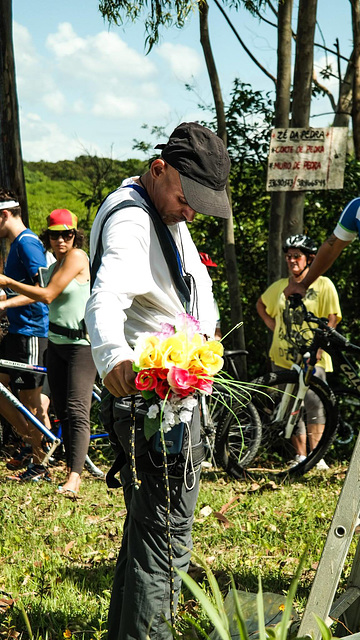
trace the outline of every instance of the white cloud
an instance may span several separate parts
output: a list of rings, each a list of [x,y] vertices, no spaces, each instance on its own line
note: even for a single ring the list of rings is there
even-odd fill
[[[155,118],[157,119],[167,117],[170,112],[170,108],[168,104],[157,97],[154,99],[148,95],[145,89],[143,95],[133,96],[116,96],[115,94],[105,93],[98,94],[97,98],[92,109],[92,113],[97,117],[115,119],[124,119],[128,120],[137,119],[141,120]]]
[[[140,105],[135,102],[136,101],[128,97],[120,97],[110,94],[101,94],[96,101],[92,109],[93,114],[97,116],[115,118],[131,118],[138,115]]]
[[[34,104],[41,102],[43,94],[57,89],[54,80],[48,72],[46,63],[38,54],[33,44],[32,39],[28,29],[19,24],[14,22],[14,41],[16,72],[16,77],[18,94],[21,100],[29,100]]]
[[[71,137],[64,133],[56,123],[44,122],[37,113],[30,113],[25,116],[21,116],[22,142],[22,151],[24,159],[30,161],[35,161],[41,159],[54,162],[60,159],[72,159],[81,154],[86,149],[91,150],[91,153],[100,153],[100,149],[93,144],[86,140],[80,139],[75,136]]]
[[[85,40],[77,36],[73,29],[72,25],[67,22],[59,24],[57,33],[49,35],[47,39],[47,45],[55,54],[59,58],[71,56],[80,52],[86,47]]]
[[[66,101],[65,97],[60,90],[56,90],[48,93],[43,96],[43,102],[50,111],[57,114],[63,114],[65,109]]]
[[[86,78],[95,84],[99,83],[103,86],[109,81],[118,85],[123,83],[124,78],[132,80],[146,79],[151,75],[156,74],[156,69],[149,59],[140,54],[136,50],[131,48],[115,33],[103,31],[95,35],[82,38],[76,34],[71,24],[67,23],[60,23],[57,32],[48,36],[46,43],[48,48],[55,56],[59,69],[64,75],[71,74],[71,78]]]
[[[203,61],[199,54],[193,49],[187,46],[166,42],[159,46],[156,51],[158,55],[167,61],[176,77],[185,82],[190,80],[200,74],[203,69]]]
[[[174,119],[169,106],[180,79],[181,84],[199,74],[203,67],[201,57],[190,47],[165,43],[147,57],[120,38],[117,32],[100,31],[91,35],[79,36],[70,22],[63,22],[46,39],[47,54],[42,55],[34,45],[35,40],[28,29],[14,22],[14,38],[23,153],[26,160],[46,159],[52,161],[64,158],[72,158],[81,153],[83,148],[105,155],[112,146],[125,158],[131,153],[132,139],[142,137],[141,126],[145,121],[150,124],[169,123]],[[186,119],[179,104],[179,112],[174,115],[180,121]],[[96,143],[91,144],[89,138]]]
[[[72,107],[74,113],[78,114],[82,114],[85,113],[86,109],[86,106],[83,100],[81,99],[75,100]]]

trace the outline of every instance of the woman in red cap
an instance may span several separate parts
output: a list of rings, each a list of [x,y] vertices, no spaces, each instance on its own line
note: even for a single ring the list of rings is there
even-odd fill
[[[60,493],[76,496],[80,486],[80,478],[89,444],[91,394],[96,372],[84,323],[85,306],[90,292],[90,274],[88,257],[81,248],[84,238],[83,233],[77,230],[77,217],[67,209],[56,209],[47,217],[48,227],[41,237],[46,250],[52,250],[57,261],[42,273],[42,287],[27,285],[2,275],[0,277],[0,286],[6,286],[37,301],[43,302],[49,305],[49,328],[47,360],[48,378],[53,402],[56,413],[61,422],[68,470],[68,478],[64,485],[58,488]]]

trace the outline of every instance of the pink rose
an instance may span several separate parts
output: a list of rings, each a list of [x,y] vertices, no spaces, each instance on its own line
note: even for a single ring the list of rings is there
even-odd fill
[[[184,332],[187,336],[190,341],[194,338],[195,333],[199,332],[200,328],[200,322],[190,315],[185,313],[177,315],[175,327],[177,332]]]
[[[211,395],[212,391],[213,380],[209,378],[199,378],[197,381],[196,388],[207,395]]]
[[[173,366],[169,371],[167,377],[168,382],[174,393],[183,397],[187,395],[193,391],[196,385],[198,380],[196,375],[189,374],[189,371]]]
[[[138,373],[135,379],[135,385],[138,390],[143,391],[149,391],[154,390],[158,382],[157,377],[155,370],[143,370]]]
[[[170,323],[161,323],[161,331],[154,334],[161,340],[161,341],[175,334],[175,330],[174,326],[169,324]]]

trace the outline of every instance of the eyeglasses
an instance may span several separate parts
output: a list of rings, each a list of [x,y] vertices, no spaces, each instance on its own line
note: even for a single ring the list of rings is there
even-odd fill
[[[285,259],[288,261],[292,260],[290,259],[299,260],[302,256],[306,255],[302,253],[290,254],[287,253],[285,256]]]
[[[61,237],[66,241],[71,240],[75,235],[75,229],[72,229],[68,230],[48,230],[50,240],[56,240],[60,238]]]

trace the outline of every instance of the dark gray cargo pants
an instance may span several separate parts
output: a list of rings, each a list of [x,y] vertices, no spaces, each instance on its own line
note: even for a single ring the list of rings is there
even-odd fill
[[[169,564],[166,533],[166,497],[163,477],[138,471],[138,476],[141,483],[139,490],[135,489],[131,483],[131,473],[128,463],[120,470],[127,510],[127,515],[124,526],[122,544],[117,562],[108,619],[108,640],[145,640],[149,637],[153,640],[169,640],[173,637],[163,617],[170,621]],[[171,513],[170,517],[174,567],[186,571],[190,560],[190,552],[182,548],[192,549],[191,532],[193,517],[199,490],[200,466],[195,473],[195,486],[190,490],[186,489],[183,477],[170,479],[171,505]],[[180,593],[181,581],[175,571],[175,608]],[[191,474],[189,481],[192,486],[194,478]]]

